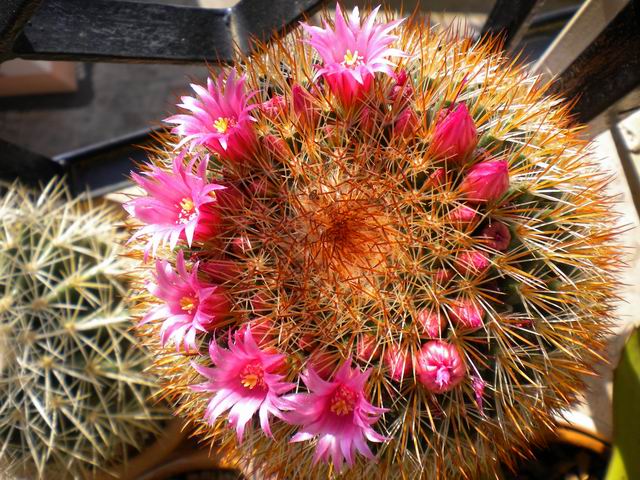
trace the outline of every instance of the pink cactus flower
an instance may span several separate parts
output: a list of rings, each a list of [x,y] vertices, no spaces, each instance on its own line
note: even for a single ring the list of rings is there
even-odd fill
[[[483,252],[475,250],[460,252],[455,261],[455,265],[458,272],[463,275],[478,275],[488,269],[491,264],[488,256]]]
[[[216,192],[226,188],[221,185],[207,182],[206,174],[209,157],[205,156],[198,166],[197,173],[193,172],[198,157],[194,157],[186,166],[184,162],[184,151],[174,159],[172,171],[168,172],[151,164],[150,170],[141,174],[131,173],[132,179],[145,190],[147,195],[130,200],[123,205],[128,214],[146,224],[133,235],[132,240],[141,236],[150,235],[145,254],[151,249],[154,257],[159,246],[169,243],[171,249],[175,248],[178,240],[185,239],[190,247],[194,240],[201,241],[213,236],[220,224],[220,215],[216,207],[218,198]]]
[[[236,78],[235,70],[231,70],[225,82],[223,73],[215,80],[207,79],[207,88],[194,84],[190,85],[197,95],[195,97],[183,96],[178,106],[189,112],[172,116],[166,119],[166,123],[176,125],[171,132],[182,137],[178,146],[188,144],[191,149],[201,144],[225,158],[234,161],[246,160],[251,157],[256,145],[256,136],[252,123],[256,120],[249,114],[258,104],[248,105],[249,100],[258,92],[251,92],[247,95],[244,88],[245,77]]]
[[[212,426],[221,414],[228,410],[229,424],[236,429],[237,439],[241,443],[246,425],[258,411],[261,429],[268,436],[272,437],[269,420],[269,415],[284,418],[284,410],[290,404],[281,396],[294,388],[294,384],[283,381],[285,376],[280,373],[285,361],[285,355],[261,350],[254,340],[250,328],[236,333],[233,340],[229,342],[229,350],[220,348],[214,339],[209,344],[209,354],[214,367],[210,368],[192,362],[193,367],[208,380],[204,383],[191,386],[192,390],[199,392],[213,392],[214,396],[209,402],[205,412],[205,418]]]
[[[333,30],[325,21],[324,28],[301,24],[310,37],[308,43],[316,49],[323,61],[323,66],[317,70],[316,77],[323,76],[335,96],[345,105],[351,105],[370,90],[376,71],[392,76],[394,64],[387,58],[394,56],[405,57],[405,53],[390,46],[398,37],[388,34],[404,20],[402,19],[385,24],[374,23],[379,7],[375,8],[368,17],[361,22],[358,7],[354,8],[347,21],[338,3],[336,7],[335,24]]]
[[[482,229],[481,236],[485,241],[486,245],[496,250],[501,251],[507,250],[511,240],[511,234],[508,227],[504,223],[497,221],[493,221],[491,223]]]
[[[380,347],[375,336],[371,334],[363,334],[359,336],[356,346],[356,357],[360,360],[364,362],[370,362],[378,358],[380,354]]]
[[[160,332],[161,343],[164,347],[169,341],[174,342],[177,351],[182,347],[189,352],[197,351],[196,336],[198,332],[210,332],[218,326],[229,315],[230,303],[220,287],[202,282],[198,279],[198,263],[194,264],[190,273],[186,268],[183,252],[177,254],[176,267],[176,272],[167,260],[157,260],[156,265],[155,282],[148,285],[149,292],[165,303],[153,309],[142,320],[142,325],[153,320],[164,319]]]
[[[416,365],[418,380],[429,390],[435,393],[443,393],[451,390],[456,386],[464,379],[466,372],[466,367],[457,348],[453,345],[447,342],[439,340],[426,342],[416,356]]]
[[[464,103],[459,103],[454,107],[453,105],[440,114],[436,125],[431,147],[432,153],[437,157],[445,159],[450,163],[455,164],[462,164],[467,160],[476,147],[478,142],[478,134],[475,124]]]
[[[412,359],[410,354],[406,350],[394,345],[389,345],[386,350],[383,359],[384,363],[388,369],[388,375],[392,380],[400,382],[410,374],[412,370]]]
[[[386,409],[375,407],[368,400],[365,394],[365,386],[371,370],[362,371],[350,368],[350,360],[346,360],[329,382],[319,377],[313,369],[308,369],[301,377],[309,392],[293,395],[288,398],[292,410],[286,414],[285,422],[301,426],[299,431],[292,437],[291,442],[298,442],[318,438],[314,461],[331,461],[338,472],[342,470],[343,460],[349,466],[353,465],[355,453],[359,453],[370,459],[375,457],[365,441],[383,442],[388,439],[374,431],[372,427]]]
[[[423,309],[418,314],[416,319],[418,323],[429,338],[441,338],[447,324],[445,316],[435,309]]]
[[[509,170],[507,161],[503,160],[492,160],[478,163],[471,167],[459,186],[460,192],[465,195],[469,202],[476,203],[483,203],[497,201],[506,193],[509,187]]]
[[[459,205],[449,212],[447,218],[454,223],[463,225],[468,224],[474,223],[478,218],[478,213],[475,209],[470,207],[466,205]]]
[[[472,330],[476,330],[480,328],[484,325],[484,321],[485,311],[478,303],[470,299],[458,299],[452,304],[450,312],[450,316],[453,322],[465,329]]]

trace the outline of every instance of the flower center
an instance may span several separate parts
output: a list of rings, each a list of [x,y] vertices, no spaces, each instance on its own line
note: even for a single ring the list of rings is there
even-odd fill
[[[192,312],[195,308],[197,304],[197,300],[195,297],[189,296],[185,296],[180,299],[180,306],[182,310],[190,314],[192,313]]]
[[[342,61],[343,66],[352,67],[356,66],[363,62],[363,56],[359,55],[357,49],[352,53],[349,49],[345,52],[343,63]]]
[[[187,223],[196,217],[198,213],[197,209],[194,204],[192,198],[185,197],[181,201],[177,206],[181,209],[178,215],[178,220],[175,222],[178,224],[182,224]]]
[[[213,125],[216,130],[220,133],[222,134],[226,133],[230,125],[230,119],[223,117],[219,117],[214,121]]]
[[[347,415],[353,411],[355,407],[357,396],[355,392],[349,388],[343,385],[342,385],[337,388],[332,397],[330,403],[330,411],[339,416]]]
[[[243,369],[240,374],[240,381],[243,386],[248,389],[252,390],[257,387],[261,388],[265,388],[264,375],[264,370],[261,364],[255,362],[247,365]]]
[[[451,376],[450,368],[446,366],[442,366],[438,368],[436,375],[436,382],[439,387],[443,387],[449,384]]]

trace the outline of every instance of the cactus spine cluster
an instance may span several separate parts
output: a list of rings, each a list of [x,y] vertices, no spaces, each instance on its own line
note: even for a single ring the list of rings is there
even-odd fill
[[[247,91],[255,91],[252,123],[218,113],[241,96],[231,73],[225,101],[221,81],[196,90],[200,103],[184,97],[181,106],[193,113],[168,119],[178,126],[152,158],[144,179],[135,178],[149,193],[129,205],[130,213],[148,224],[140,233],[159,236],[134,244],[130,254],[142,260],[144,249],[163,260],[157,264],[140,262],[140,278],[161,284],[147,295],[140,282],[142,311],[173,303],[183,319],[195,309],[195,292],[171,298],[165,271],[182,269],[197,265],[201,288],[214,288],[228,297],[228,311],[188,330],[166,315],[148,314],[140,331],[156,352],[167,396],[175,399],[178,413],[190,418],[204,439],[222,447],[244,468],[269,478],[476,478],[527,452],[527,444],[553,425],[554,413],[571,404],[582,387],[581,375],[590,372],[607,330],[619,285],[615,277],[622,264],[614,202],[605,192],[608,181],[570,121],[567,104],[545,94],[545,86],[502,55],[496,41],[475,42],[452,32],[429,28],[415,18],[396,28],[396,48],[404,52],[392,74],[380,74],[349,85],[346,75],[369,57],[352,48],[332,65],[301,28],[240,62],[236,68],[247,76]],[[165,199],[166,211],[176,208],[174,228],[201,216],[200,232],[175,230],[176,248],[143,207],[165,195],[150,179],[169,184],[170,174],[180,186],[188,176],[224,187],[195,208],[191,197]],[[257,413],[244,429],[239,398],[272,389],[267,378],[284,394],[269,427]],[[241,359],[256,347],[243,333],[248,326],[260,350],[244,368]],[[305,423],[311,414],[300,406],[319,409],[316,423]],[[360,28],[356,12],[342,30]],[[349,369],[369,375],[363,387]],[[284,356],[283,366],[272,367],[276,354]],[[234,355],[240,366],[236,375],[229,364]],[[367,432],[368,446],[357,435]],[[205,153],[216,157],[206,165]]]
[[[158,430],[163,412],[147,400],[154,390],[154,378],[143,371],[150,364],[148,354],[138,347],[131,331],[131,317],[124,299],[127,288],[119,278],[125,269],[125,259],[118,254],[121,235],[115,227],[117,217],[111,205],[92,206],[88,201],[71,198],[63,183],[54,180],[38,193],[16,184],[9,186],[0,202],[0,431],[0,460],[7,465],[6,478],[89,478],[116,462],[122,462]]]

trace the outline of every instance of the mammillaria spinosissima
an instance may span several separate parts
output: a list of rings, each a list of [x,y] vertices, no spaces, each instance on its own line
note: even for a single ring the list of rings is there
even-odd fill
[[[217,233],[199,240],[181,236],[176,247],[153,235],[130,243],[131,255],[141,259],[154,249],[163,262],[197,264],[201,282],[218,287],[229,308],[206,329],[195,332],[195,350],[181,348],[182,337],[163,349],[160,333],[168,319],[146,322],[139,330],[156,352],[167,395],[175,400],[178,413],[190,418],[203,438],[216,444],[246,470],[279,478],[325,478],[340,474],[348,478],[467,478],[493,472],[497,464],[527,452],[527,443],[553,425],[553,414],[573,402],[602,345],[619,285],[615,276],[621,265],[613,200],[604,192],[609,178],[590,157],[588,147],[569,123],[567,105],[546,95],[542,84],[502,56],[497,41],[478,42],[425,26],[418,18],[385,24],[375,22],[376,10],[361,20],[357,9],[345,16],[338,6],[335,21],[327,20],[323,28],[305,26],[242,60],[207,88],[193,87],[198,97],[181,99],[187,113],[172,117],[173,131],[145,169],[148,181],[171,168],[175,157],[191,176],[209,186]],[[141,311],[157,308],[161,300],[141,291],[153,274],[152,262],[140,262]],[[157,194],[145,187],[149,195],[131,199],[126,208],[135,215],[132,227],[153,230],[136,208]],[[194,206],[189,196],[168,203],[167,217],[182,225],[185,205]],[[252,139],[225,150],[220,137]],[[205,173],[195,167],[210,156]],[[193,310],[193,297],[183,301]]]
[[[16,184],[9,186],[0,202],[0,351],[0,462],[10,465],[4,473],[10,478],[88,478],[123,461],[158,431],[165,412],[146,400],[155,390],[155,379],[143,371],[151,363],[148,353],[138,347],[131,329],[131,317],[124,299],[127,286],[118,278],[125,270],[126,259],[119,255],[122,234],[115,226],[118,216],[111,205],[93,206],[81,199],[72,199],[61,182],[55,180],[38,193]]]

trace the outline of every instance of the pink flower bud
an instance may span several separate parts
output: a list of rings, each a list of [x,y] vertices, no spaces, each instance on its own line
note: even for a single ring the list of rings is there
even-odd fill
[[[356,345],[356,357],[361,360],[365,362],[370,362],[374,360],[379,357],[380,353],[380,347],[375,336],[370,334],[362,334],[359,338]]]
[[[454,273],[453,271],[449,269],[442,268],[435,271],[434,278],[435,280],[438,284],[443,285],[449,282],[453,277]]]
[[[472,387],[474,391],[475,399],[477,406],[481,413],[484,413],[483,406],[483,398],[485,386],[486,385],[483,379],[479,377],[474,375],[472,379]]]
[[[459,224],[469,224],[474,222],[478,218],[478,214],[476,210],[466,205],[459,205],[449,212],[448,218],[451,222]]]
[[[466,372],[466,368],[463,360],[457,348],[453,345],[444,341],[437,340],[425,343],[416,357],[416,369],[419,381],[429,390],[435,393],[443,393],[452,389],[464,379]]]
[[[499,251],[506,251],[511,240],[511,234],[508,227],[503,223],[498,221],[494,221],[482,229],[481,235],[487,246]]]
[[[412,367],[412,361],[411,357],[406,350],[400,348],[394,345],[390,345],[387,349],[384,355],[384,363],[388,369],[389,377],[393,380],[400,381],[411,373]]]
[[[370,133],[374,132],[375,124],[375,115],[374,111],[370,108],[365,106],[361,109],[360,113],[359,120],[360,129],[365,132]]]
[[[295,84],[292,88],[292,99],[293,109],[299,120],[302,125],[308,127],[315,127],[318,115],[316,109],[314,108],[313,101],[311,94],[298,84]]]
[[[478,136],[475,124],[464,103],[459,103],[453,110],[450,108],[444,113],[443,117],[438,119],[435,129],[433,140],[431,146],[431,150],[436,157],[444,158],[453,163],[463,163],[471,154],[475,148],[478,142]]]
[[[303,350],[308,352],[312,351],[315,347],[317,343],[315,336],[311,334],[307,333],[298,339],[298,344],[299,348]]]
[[[446,174],[445,169],[441,167],[432,172],[429,176],[425,182],[425,186],[433,188],[437,187],[441,185],[445,182],[446,178]]]
[[[335,357],[326,351],[315,350],[310,356],[308,361],[309,365],[322,379],[327,380],[329,379],[336,369]]]
[[[276,95],[271,98],[260,105],[260,109],[268,118],[273,119],[277,117],[286,110],[287,106],[284,97],[281,95]]]
[[[273,320],[268,317],[258,317],[244,325],[240,330],[242,332],[246,331],[246,329],[250,327],[252,336],[257,345],[261,347],[273,340],[276,335]]]
[[[259,314],[263,314],[270,310],[268,302],[268,297],[266,293],[262,292],[258,292],[252,296],[250,300],[251,306],[254,313]]]
[[[491,264],[491,263],[487,255],[482,252],[473,250],[471,251],[464,251],[458,255],[455,261],[455,265],[458,272],[463,275],[468,274],[473,275],[477,275],[485,271]]]
[[[236,279],[240,273],[239,265],[234,261],[222,260],[214,260],[213,261],[209,261],[200,264],[199,270],[206,273],[214,283],[223,283],[232,279]]]
[[[482,327],[484,324],[483,320],[485,313],[484,309],[475,301],[468,299],[458,299],[451,307],[450,316],[452,321],[465,329],[472,330],[476,330]]]
[[[465,195],[469,202],[479,203],[495,201],[499,199],[505,194],[509,187],[509,172],[507,160],[495,160],[478,163],[471,167],[459,186],[460,192]]]
[[[423,330],[427,334],[429,338],[441,338],[446,326],[446,318],[439,311],[432,309],[422,309],[417,316],[417,321],[421,326]]]
[[[235,237],[231,242],[231,247],[232,252],[236,255],[241,255],[247,252],[252,248],[250,240],[244,236],[239,237]]]
[[[401,137],[408,138],[414,135],[417,129],[419,121],[417,116],[414,111],[408,108],[401,112],[398,116],[394,125],[394,134]]]
[[[409,78],[406,70],[402,69],[399,73],[395,74],[396,84],[392,86],[389,98],[392,103],[394,103],[398,101],[403,102],[409,101],[413,95],[413,86],[408,81]]]
[[[285,159],[289,156],[290,152],[289,148],[285,141],[278,137],[269,134],[263,137],[262,140],[263,144],[274,159],[281,161]]]

